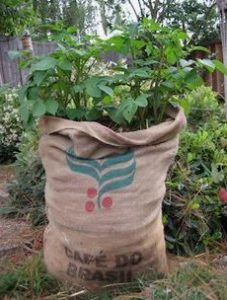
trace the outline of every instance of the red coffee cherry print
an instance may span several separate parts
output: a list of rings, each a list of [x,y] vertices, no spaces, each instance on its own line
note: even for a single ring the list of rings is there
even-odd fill
[[[92,212],[94,209],[95,208],[95,204],[91,201],[87,201],[85,204],[85,210],[88,212]]]
[[[88,188],[87,191],[87,196],[92,199],[93,198],[95,198],[97,194],[97,192],[96,188],[90,187],[92,188]]]
[[[113,202],[112,198],[108,196],[109,197],[105,197],[102,202],[103,207],[106,208],[110,208],[111,207]]]

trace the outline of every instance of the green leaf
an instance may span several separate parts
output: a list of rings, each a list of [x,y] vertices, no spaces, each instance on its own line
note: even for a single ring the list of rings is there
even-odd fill
[[[151,32],[156,31],[160,29],[160,25],[151,19],[145,18],[143,20],[143,26]]]
[[[189,101],[186,99],[188,98],[184,98],[180,100],[179,103],[179,104],[183,109],[186,115],[188,115],[190,113],[191,107]]]
[[[160,63],[159,61],[152,59],[145,59],[147,60],[143,59],[139,59],[134,62],[140,66],[146,66],[155,65],[153,64],[159,65]]]
[[[58,109],[59,105],[57,101],[50,99],[46,101],[45,104],[46,108],[46,112],[51,113],[49,114],[55,115]]]
[[[27,103],[24,103],[20,106],[19,111],[20,115],[22,120],[24,124],[27,124],[29,117],[29,111]]]
[[[176,239],[173,237],[169,235],[165,235],[165,239],[170,242],[176,242]]]
[[[214,183],[218,183],[223,181],[224,177],[224,176],[223,172],[219,172],[216,165],[213,162],[211,165],[211,175],[214,182]]]
[[[101,85],[98,85],[98,88],[107,94],[111,97],[113,97],[113,91],[110,87],[103,85],[99,84]]]
[[[174,47],[173,46],[169,46],[165,49],[165,53],[167,61],[167,62],[171,64],[175,64],[177,60],[177,58]]]
[[[138,107],[145,107],[149,104],[148,103],[147,99],[149,95],[145,94],[142,94],[135,99],[135,103],[136,103]]]
[[[190,65],[194,64],[194,60],[188,59],[190,60],[180,59],[179,61],[180,65],[184,68],[185,67],[192,66]]]
[[[168,89],[169,90],[176,88],[175,87],[174,83],[171,81],[167,80],[163,82],[162,81],[161,86],[162,86]]]
[[[34,82],[37,86],[41,86],[40,85],[44,80],[47,74],[45,71],[37,71],[33,73],[33,80]]]
[[[122,124],[125,123],[125,120],[122,114],[122,111],[119,111],[119,107],[118,109],[113,107],[109,108],[105,108],[105,109],[108,113],[108,114],[111,119],[112,120],[116,123],[118,124]]]
[[[186,84],[188,88],[193,90],[194,89],[200,86],[204,83],[202,78],[199,76],[195,70],[194,70],[190,71],[190,72],[186,74],[185,79],[184,79]]]
[[[86,113],[86,110],[84,108],[80,107],[81,108],[68,109],[67,112],[67,117],[72,120],[80,120],[84,118]]]
[[[42,71],[50,69],[55,68],[58,62],[57,60],[51,57],[46,57],[42,58],[38,63],[32,65],[31,68],[32,71]]]
[[[27,94],[28,85],[25,85],[21,87],[18,91],[19,102],[22,103],[25,101]]]
[[[176,107],[178,106],[182,107],[186,115],[188,115],[191,109],[190,102],[189,102],[187,97],[183,98],[183,99],[177,96],[173,97],[172,96],[172,100],[171,98],[170,103],[174,106],[172,107]]]
[[[200,51],[205,52],[209,54],[210,52],[210,50],[204,47],[200,46],[194,46],[190,48],[189,51],[190,52],[196,51]]]
[[[108,104],[112,103],[112,97],[108,96],[106,96],[102,99],[102,103],[105,105],[109,105]]]
[[[102,96],[102,92],[101,91],[98,87],[98,83],[100,82],[100,78],[90,78],[85,81],[85,83],[86,91],[89,96],[96,98],[100,98]]]
[[[86,87],[86,91],[88,95],[95,98],[99,98],[101,97],[101,93],[100,89],[97,88],[97,86],[91,85]]]
[[[148,78],[151,76],[149,74],[146,70],[142,69],[138,69],[134,70],[130,73],[129,78],[135,77]]]
[[[178,33],[177,31],[177,35],[179,39],[184,40],[188,39],[188,35],[184,32],[183,31],[179,31]]]
[[[107,48],[108,50],[108,45],[110,49],[117,52],[117,53],[121,52],[125,52],[123,51],[124,49],[124,43],[125,41],[123,37],[121,36],[114,36],[110,38],[107,41],[107,46],[108,44]]]
[[[221,61],[217,60],[213,60],[213,62],[215,65],[216,69],[225,75],[227,75],[227,68]]]
[[[70,26],[72,27],[68,27],[67,30],[68,33],[72,34],[76,33],[77,30],[75,26]]]
[[[46,106],[44,102],[42,101],[44,100],[38,100],[34,102],[32,109],[32,115],[35,117],[39,117],[43,116],[46,112]]]
[[[134,39],[138,32],[138,23],[131,23],[128,27],[129,35],[131,39]]]
[[[222,232],[218,231],[216,232],[212,235],[212,238],[215,240],[220,240],[223,236]]]
[[[58,67],[59,65],[59,68],[65,71],[71,71],[72,69],[72,64],[69,60],[66,60],[59,62]]]
[[[209,59],[197,59],[197,60],[201,65],[205,66],[208,70],[208,71],[212,71],[210,72],[214,71],[215,67],[215,64]]]
[[[27,68],[30,68],[31,62],[29,61],[22,60],[24,61],[19,61],[19,68],[23,70]]]
[[[31,100],[35,100],[37,99],[39,94],[39,90],[37,86],[32,86],[28,88],[27,91],[27,98]]]
[[[102,116],[102,111],[95,108],[91,109],[91,110],[87,112],[86,116],[86,120],[90,121],[94,121],[100,119]]]
[[[121,103],[117,109],[113,109],[107,110],[112,120],[113,119],[116,123],[120,124],[124,123],[124,120],[127,120],[128,123],[130,123],[136,112],[138,107],[133,98],[129,97],[131,98],[129,98],[122,102]]]
[[[80,84],[73,86],[73,90],[75,93],[79,93],[83,91],[84,87],[82,84],[78,85]]]
[[[123,112],[123,115],[124,117],[127,121],[129,123],[131,122],[136,112],[138,107],[136,103],[135,103],[132,98],[132,100],[128,101],[126,106]]]
[[[131,43],[132,47],[138,49],[139,49],[143,48],[146,44],[146,42],[141,40],[132,40]]]
[[[83,50],[73,49],[73,51],[76,55],[77,56],[81,57],[81,58],[87,55],[87,52]]]

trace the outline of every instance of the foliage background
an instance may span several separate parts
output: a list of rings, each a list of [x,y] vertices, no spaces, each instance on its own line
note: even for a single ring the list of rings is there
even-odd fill
[[[213,41],[219,38],[218,27],[217,29],[218,17],[214,0],[186,0],[182,1],[172,0],[155,0],[151,1],[147,0],[69,0],[2,0],[0,4],[0,9],[3,13],[0,17],[0,34],[9,36],[20,34],[26,29],[30,30],[34,39],[48,39],[48,34],[49,30],[44,26],[49,25],[54,25],[61,23],[67,27],[71,26],[76,27],[78,36],[82,36],[86,33],[95,33],[103,32],[104,35],[109,34],[114,28],[131,22],[140,21],[145,17],[150,17],[155,21],[163,25],[167,25],[172,28],[179,28],[186,32],[190,37],[189,44],[205,44],[210,41]]]
[[[167,245],[169,249],[175,253],[182,255],[192,255],[205,251],[206,247],[211,247],[225,235],[221,222],[221,217],[225,207],[219,198],[218,194],[221,187],[227,188],[227,153],[226,148],[227,126],[222,109],[210,87],[203,86],[185,96],[184,100],[189,107],[190,112],[188,115],[188,128],[181,134],[179,151],[174,164],[169,174],[167,181],[168,192],[164,201],[164,217]]]
[[[16,89],[11,89],[7,87],[2,87],[4,88],[0,88],[0,163],[13,161],[18,150],[18,145],[20,141],[23,130],[22,125],[20,118],[18,109],[19,105],[18,100],[18,95]]]

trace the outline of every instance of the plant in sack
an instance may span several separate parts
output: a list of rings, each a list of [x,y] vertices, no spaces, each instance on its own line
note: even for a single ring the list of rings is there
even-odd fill
[[[85,36],[80,42],[72,33],[72,28],[65,30],[53,27],[59,46],[50,56],[35,58],[27,63],[30,67],[30,74],[20,92],[21,105],[20,111],[25,124],[31,125],[35,118],[41,118],[39,123],[42,133],[39,148],[46,175],[45,197],[49,223],[44,235],[44,257],[48,270],[59,278],[68,280],[74,283],[90,287],[99,286],[107,282],[123,282],[132,280],[138,274],[151,268],[159,272],[168,271],[162,221],[162,202],[165,192],[165,180],[168,169],[177,151],[178,145],[178,135],[185,124],[184,112],[171,101],[178,96],[203,84],[198,72],[205,67],[211,72],[216,68],[225,68],[216,60],[187,60],[188,56],[193,49],[184,49],[183,42],[188,37],[183,32],[162,27],[151,20],[144,19],[142,23],[125,27],[121,32],[106,40],[102,40],[94,36]]]

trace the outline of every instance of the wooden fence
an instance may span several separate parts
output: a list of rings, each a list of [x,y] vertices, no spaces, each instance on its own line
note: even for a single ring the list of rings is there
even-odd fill
[[[206,72],[204,72],[203,76],[202,76],[206,84],[207,85],[212,87],[213,91],[217,92],[220,96],[224,97],[224,78],[223,74],[217,71],[216,71],[212,73]],[[221,42],[217,42],[213,43],[206,47],[210,50],[210,56],[211,54],[212,58],[215,58],[223,62],[223,55],[222,46]],[[196,54],[195,52],[194,58],[205,58],[207,57],[207,53],[205,52],[197,52]]]
[[[0,86],[4,84],[9,84],[12,86],[17,86],[23,84],[25,80],[27,73],[26,71],[23,71],[18,68],[18,60],[12,60],[9,58],[8,51],[13,50],[20,50],[23,48],[21,40],[19,38],[9,37],[0,37]],[[211,86],[219,95],[224,95],[224,76],[220,72],[216,72],[210,73],[206,72],[207,73],[202,74],[207,85]],[[56,48],[56,44],[51,42],[45,42],[45,43],[33,41],[33,51],[35,55],[45,55],[50,53]],[[222,61],[223,61],[222,51],[222,47],[221,43],[218,42],[211,44],[207,47],[211,52],[213,56]],[[204,52],[199,52],[195,54],[194,58],[205,58],[207,54]]]
[[[19,38],[11,37],[0,37],[0,86],[4,84],[8,84],[14,87],[20,85],[22,85],[25,81],[27,74],[26,70],[20,70],[18,66],[19,59],[13,60],[9,57],[8,52],[12,50],[23,50],[22,42]],[[33,51],[34,55],[45,55],[51,53],[56,48],[56,44],[51,42],[37,42],[33,41]]]

